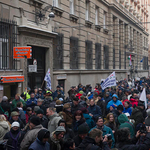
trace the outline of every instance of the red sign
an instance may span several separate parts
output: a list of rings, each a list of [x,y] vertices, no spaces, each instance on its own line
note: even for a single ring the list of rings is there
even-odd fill
[[[14,47],[13,50],[13,57],[14,59],[18,59],[25,58],[25,56],[28,60],[29,59],[32,57],[32,48],[29,46],[25,46],[27,47]]]
[[[1,83],[6,83],[19,82],[24,82],[24,76],[1,76]]]

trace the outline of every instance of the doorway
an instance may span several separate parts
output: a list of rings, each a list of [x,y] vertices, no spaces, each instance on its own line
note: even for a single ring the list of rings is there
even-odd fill
[[[41,88],[41,86],[45,76],[45,56],[46,48],[34,46],[32,46],[32,59],[28,59],[28,65],[33,65],[33,62],[35,58],[37,61],[37,71],[36,73],[32,73],[28,72],[28,87],[29,87],[33,90],[35,87],[40,88]],[[44,88],[44,85],[43,86]]]

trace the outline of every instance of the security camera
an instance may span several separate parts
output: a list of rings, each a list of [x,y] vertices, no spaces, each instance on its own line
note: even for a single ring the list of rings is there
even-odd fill
[[[56,15],[52,12],[49,13],[49,18],[54,18],[55,16]]]

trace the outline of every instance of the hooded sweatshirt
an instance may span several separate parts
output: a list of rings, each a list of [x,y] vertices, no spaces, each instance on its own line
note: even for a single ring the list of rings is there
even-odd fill
[[[119,125],[120,123],[119,129],[124,128],[125,128],[125,127],[129,129],[131,138],[133,138],[135,136],[135,132],[133,124],[129,122],[129,121],[125,114],[120,114],[122,115],[119,115],[118,119]]]
[[[133,108],[135,107],[133,106],[138,106],[138,101],[132,98],[130,100],[131,103]]]
[[[5,121],[0,121],[0,140],[3,140],[3,136],[4,137],[6,133],[10,131],[10,127],[8,123]]]

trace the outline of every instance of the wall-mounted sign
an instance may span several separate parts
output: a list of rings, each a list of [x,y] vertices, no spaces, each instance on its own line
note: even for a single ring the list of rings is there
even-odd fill
[[[28,71],[31,72],[37,72],[37,65],[29,65],[28,67]]]
[[[24,82],[24,76],[1,76],[0,79],[1,83],[7,83],[20,82]]]
[[[28,59],[32,58],[32,48],[29,46],[25,46],[27,47],[14,47],[13,50],[13,58],[16,59],[21,59],[26,57]]]

